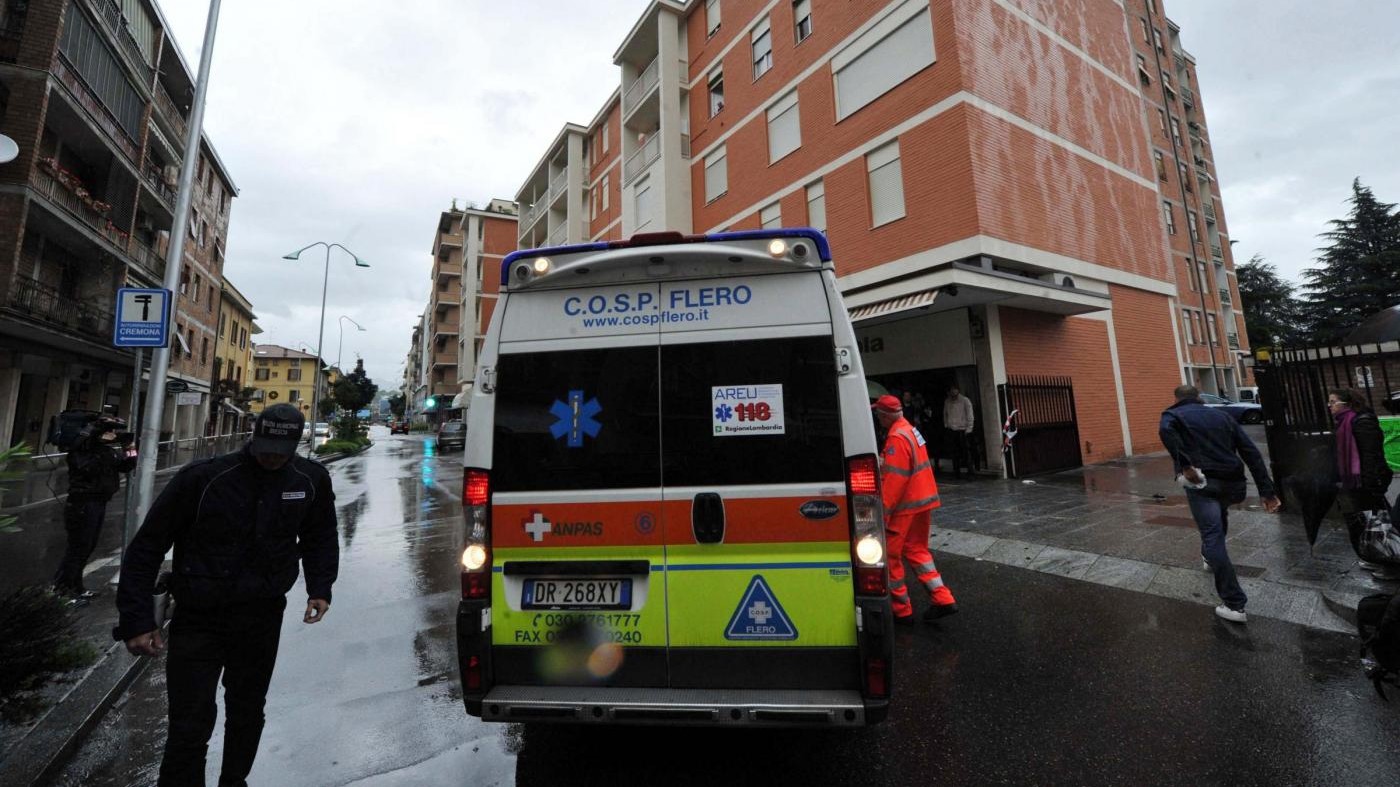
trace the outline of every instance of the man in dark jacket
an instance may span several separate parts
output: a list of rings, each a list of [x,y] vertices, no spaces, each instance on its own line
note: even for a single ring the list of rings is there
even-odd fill
[[[1189,384],[1175,388],[1176,402],[1161,415],[1159,437],[1172,456],[1177,473],[1184,478],[1188,503],[1202,539],[1202,555],[1206,568],[1213,573],[1216,590],[1223,603],[1215,608],[1216,615],[1230,622],[1245,623],[1247,596],[1240,584],[1226,548],[1229,506],[1243,502],[1247,496],[1245,464],[1253,477],[1265,509],[1272,514],[1281,507],[1261,454],[1234,417],[1222,410],[1210,408],[1201,403],[1198,390]]]
[[[239,452],[191,464],[179,472],[157,499],[124,557],[118,594],[120,623],[113,633],[135,655],[155,655],[164,647],[153,609],[152,593],[165,553],[174,546],[173,575],[169,586],[176,602],[166,667],[170,726],[159,778],[160,785],[203,785],[207,744],[216,719],[216,686],[223,675],[226,722],[220,785],[242,785],[254,762],[264,721],[263,708],[277,653],[286,595],[296,582],[300,558],[309,595],[303,622],[318,623],[328,610],[338,569],[337,523],[330,475],[321,464],[294,455],[305,420],[295,406],[280,404],[266,408],[256,421],[253,439]]]
[[[119,419],[102,416],[85,426],[66,457],[68,472],[68,495],[64,510],[64,521],[67,539],[65,554],[53,580],[54,592],[84,604],[96,594],[83,587],[83,571],[98,541],[107,504],[120,487],[120,474],[130,472],[136,463],[136,452],[129,439],[125,441],[118,439],[126,424]]]

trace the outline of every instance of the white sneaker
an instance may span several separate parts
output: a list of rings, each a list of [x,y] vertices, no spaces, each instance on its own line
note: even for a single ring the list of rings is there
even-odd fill
[[[1216,607],[1214,611],[1217,616],[1227,621],[1243,624],[1247,622],[1247,617],[1245,612],[1241,610],[1236,611],[1223,604]]]
[[[1202,558],[1202,566],[1203,570],[1209,573],[1212,569],[1210,563],[1204,558]]]

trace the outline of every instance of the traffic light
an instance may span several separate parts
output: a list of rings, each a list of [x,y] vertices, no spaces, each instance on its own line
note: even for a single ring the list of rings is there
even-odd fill
[[[436,398],[431,396],[425,399],[424,405],[426,411],[431,411],[435,409],[436,405]]]

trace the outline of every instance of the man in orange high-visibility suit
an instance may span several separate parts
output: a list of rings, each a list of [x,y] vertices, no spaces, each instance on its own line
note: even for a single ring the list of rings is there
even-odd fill
[[[882,428],[888,429],[881,463],[882,496],[885,511],[890,586],[895,623],[912,623],[914,609],[906,586],[903,559],[909,560],[920,583],[929,591],[932,605],[924,614],[924,621],[933,621],[957,612],[956,602],[940,575],[928,547],[932,510],[940,505],[937,487],[923,436],[903,417],[902,404],[896,397],[887,395],[879,398],[872,407]]]

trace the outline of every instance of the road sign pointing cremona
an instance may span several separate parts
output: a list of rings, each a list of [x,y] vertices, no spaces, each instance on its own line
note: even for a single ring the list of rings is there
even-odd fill
[[[172,300],[170,291],[163,289],[120,288],[117,293],[113,342],[116,347],[165,347],[169,339],[169,325]]]

